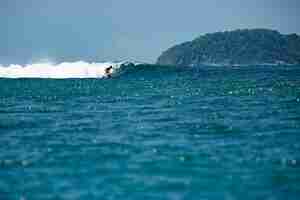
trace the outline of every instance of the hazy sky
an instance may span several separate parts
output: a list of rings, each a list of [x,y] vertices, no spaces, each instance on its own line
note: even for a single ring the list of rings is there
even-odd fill
[[[66,61],[83,60],[96,61],[126,59],[130,58],[141,61],[154,62],[162,51],[175,44],[190,40],[204,33],[243,28],[269,28],[278,30],[283,33],[300,33],[300,0],[194,0],[90,0],[0,0],[0,63],[16,63],[33,62],[46,59],[54,61]]]

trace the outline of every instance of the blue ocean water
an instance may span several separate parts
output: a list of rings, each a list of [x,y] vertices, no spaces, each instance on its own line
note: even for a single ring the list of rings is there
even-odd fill
[[[210,67],[186,68],[140,65],[132,68],[123,69],[111,78],[44,79],[24,78],[14,79],[0,78],[0,200],[81,199],[208,199],[299,199],[300,193],[300,66],[289,66]]]

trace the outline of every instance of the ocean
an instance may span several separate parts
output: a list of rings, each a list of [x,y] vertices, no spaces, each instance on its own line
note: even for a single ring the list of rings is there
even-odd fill
[[[210,66],[184,67],[160,66],[144,64],[96,63],[76,62],[72,63],[0,66],[0,200],[45,200],[136,199],[169,199],[173,200],[186,199],[204,200],[265,199],[271,200],[288,199],[295,200],[300,198],[300,66],[268,66],[214,67]],[[105,77],[106,66],[113,66],[114,71],[111,77]]]

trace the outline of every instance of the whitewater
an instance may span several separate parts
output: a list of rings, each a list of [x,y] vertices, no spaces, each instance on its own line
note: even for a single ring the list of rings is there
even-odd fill
[[[112,65],[112,73],[116,72],[120,67],[129,64],[129,62],[95,62],[78,61],[74,62],[64,62],[56,64],[50,63],[36,63],[24,65],[12,64],[5,66],[0,64],[0,77],[3,78],[53,78],[57,79],[74,78],[103,78],[107,76],[104,70]]]

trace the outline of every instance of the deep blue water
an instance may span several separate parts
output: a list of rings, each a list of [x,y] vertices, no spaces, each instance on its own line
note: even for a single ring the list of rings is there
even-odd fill
[[[220,67],[204,69],[145,66],[131,69],[110,79],[0,79],[0,200],[83,199],[175,199],[216,199],[299,199],[300,193],[300,67],[258,67],[228,68]]]

